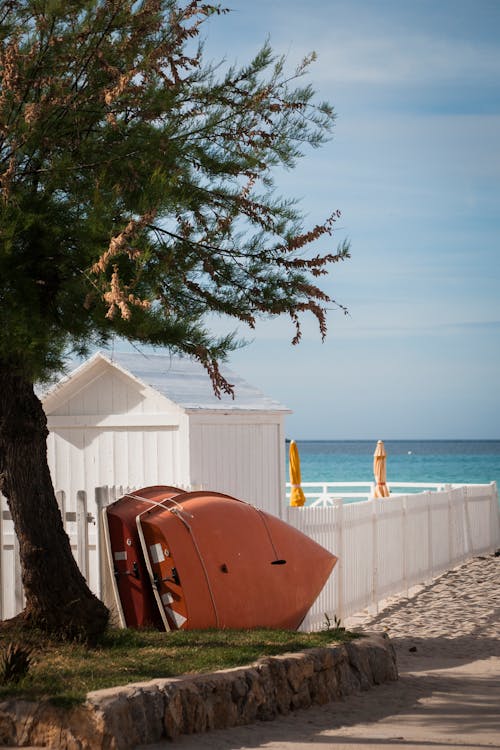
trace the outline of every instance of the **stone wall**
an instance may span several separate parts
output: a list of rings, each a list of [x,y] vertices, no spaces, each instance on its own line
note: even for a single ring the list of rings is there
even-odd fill
[[[134,684],[90,693],[82,706],[67,710],[53,706],[49,703],[31,703],[20,701],[0,702],[0,745],[33,745],[70,750],[131,750],[138,745],[156,742],[163,738],[174,739],[180,735],[245,724],[257,720],[270,720],[281,714],[316,704],[324,704],[388,681],[396,680],[398,676],[394,650],[387,636],[374,634],[342,645],[310,649],[300,653],[264,658],[249,666],[207,674],[198,674]]]

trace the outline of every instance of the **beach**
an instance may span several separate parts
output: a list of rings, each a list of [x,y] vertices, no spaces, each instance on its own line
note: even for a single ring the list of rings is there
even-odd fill
[[[472,559],[418,589],[411,598],[395,597],[379,614],[359,617],[355,627],[367,632],[387,632],[396,650],[400,679],[338,702],[295,712],[272,721],[181,738],[176,741],[143,746],[142,750],[163,750],[174,747],[184,750],[309,750],[314,747],[356,750],[372,748],[388,748],[395,750],[422,748],[477,750],[481,748],[500,748],[500,556],[485,554]]]

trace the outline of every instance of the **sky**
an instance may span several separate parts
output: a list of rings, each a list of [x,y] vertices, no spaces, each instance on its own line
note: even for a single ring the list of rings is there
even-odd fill
[[[318,57],[306,77],[321,99],[333,104],[337,117],[332,140],[319,150],[309,149],[294,171],[277,175],[281,194],[298,198],[308,226],[321,222],[336,208],[342,211],[334,243],[350,240],[352,259],[334,267],[322,285],[333,298],[350,310],[347,317],[337,308],[329,313],[329,335],[323,344],[314,321],[305,319],[302,344],[292,348],[293,330],[288,320],[261,321],[255,331],[239,330],[250,344],[232,354],[228,364],[234,371],[294,411],[287,419],[286,436],[297,439],[499,439],[500,431],[500,0],[242,0],[231,0],[232,13],[212,19],[205,31],[206,57],[245,64],[268,37],[275,52],[286,55],[292,68],[313,49]],[[318,249],[330,248],[323,240]]]

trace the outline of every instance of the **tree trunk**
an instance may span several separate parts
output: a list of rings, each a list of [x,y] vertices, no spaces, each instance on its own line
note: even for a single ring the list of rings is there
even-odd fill
[[[29,624],[60,636],[92,642],[106,629],[109,614],[104,604],[92,594],[74,559],[57,503],[48,466],[46,441],[48,433],[46,418],[40,401],[34,393],[33,384],[11,370],[7,364],[0,362],[0,490],[7,498],[19,544],[22,578],[26,599],[26,608],[23,613],[24,620]]]

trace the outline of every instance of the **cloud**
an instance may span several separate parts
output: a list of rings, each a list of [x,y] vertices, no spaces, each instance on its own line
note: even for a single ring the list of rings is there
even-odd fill
[[[444,82],[484,81],[484,79],[497,77],[500,73],[500,57],[497,50],[472,43],[467,43],[415,33],[398,34],[374,37],[370,34],[366,36],[352,32],[314,39],[314,45],[319,57],[318,63],[314,70],[314,76],[318,81],[344,85],[359,84],[382,86],[407,86],[427,84],[433,87]]]
[[[269,14],[266,2],[266,20],[262,20],[262,27],[268,26],[272,31],[271,40],[274,47],[296,59],[315,49],[319,56],[319,64],[313,68],[315,79],[334,83],[385,86],[438,85],[443,82],[497,80],[500,73],[500,52],[495,34],[488,35],[487,18],[485,12],[482,24],[477,22],[480,5],[474,2],[463,3],[459,12],[456,0],[439,8],[432,2],[419,2],[419,9],[410,4],[398,2],[366,2],[362,0],[332,3],[315,0],[306,8],[302,2],[275,0],[271,6],[274,12]],[[496,13],[491,23],[499,20]]]

